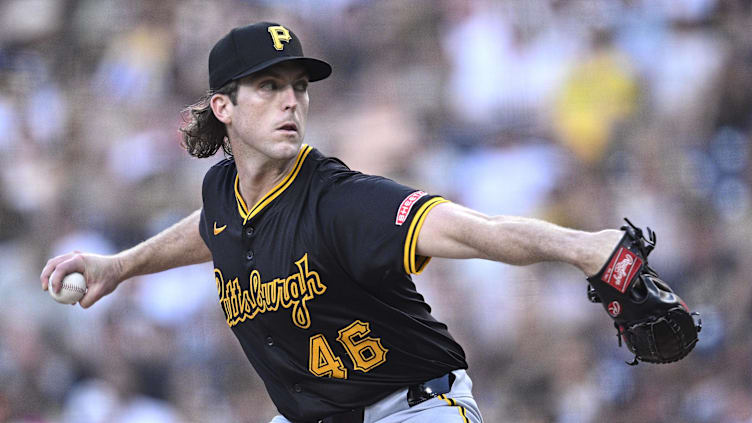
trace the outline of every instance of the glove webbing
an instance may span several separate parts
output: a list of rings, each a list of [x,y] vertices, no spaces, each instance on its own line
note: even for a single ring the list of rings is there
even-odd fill
[[[622,335],[630,336],[629,329],[640,326],[649,325],[650,328],[647,346],[652,357],[662,357],[657,349],[657,343],[655,340],[655,334],[654,330],[657,324],[665,321],[670,329],[675,335],[677,334],[680,341],[680,347],[684,348],[687,345],[686,340],[686,334],[681,328],[680,324],[675,319],[670,318],[672,309],[667,315],[655,320],[651,322],[645,322],[633,325],[629,328],[625,329],[614,322],[615,327],[617,328],[618,346],[622,347]],[[639,364],[640,359],[637,353],[631,362],[625,362],[633,366]],[[701,332],[702,324],[701,318],[696,325],[698,333]],[[662,362],[667,363],[677,361],[685,356],[678,357],[674,360]],[[691,312],[690,316],[699,316],[698,312]]]

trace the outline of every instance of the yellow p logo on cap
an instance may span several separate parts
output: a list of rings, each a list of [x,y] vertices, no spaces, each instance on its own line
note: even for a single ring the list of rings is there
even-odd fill
[[[268,31],[272,37],[274,48],[277,50],[283,50],[284,46],[281,42],[290,42],[291,38],[289,31],[284,26],[278,25],[280,26],[272,26],[268,27]]]

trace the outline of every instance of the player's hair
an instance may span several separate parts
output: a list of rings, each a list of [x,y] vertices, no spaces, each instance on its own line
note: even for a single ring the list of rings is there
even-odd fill
[[[199,158],[212,157],[221,147],[227,156],[233,156],[225,125],[217,119],[211,108],[210,101],[214,94],[227,94],[233,104],[237,104],[238,81],[232,81],[215,91],[210,91],[195,103],[185,108],[181,114],[185,123],[179,128],[182,133],[182,145],[190,155]]]

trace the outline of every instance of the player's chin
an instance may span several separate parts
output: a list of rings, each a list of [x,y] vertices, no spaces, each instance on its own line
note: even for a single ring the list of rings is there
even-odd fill
[[[278,131],[275,138],[276,142],[276,150],[285,155],[296,155],[300,148],[302,144],[302,136],[296,131]]]
[[[300,145],[302,143],[303,135],[299,130],[285,130],[279,129],[274,132],[275,138],[285,143],[291,143]]]

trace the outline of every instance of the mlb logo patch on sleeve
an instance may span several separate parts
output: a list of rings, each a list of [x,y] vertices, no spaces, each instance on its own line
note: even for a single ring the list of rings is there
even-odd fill
[[[617,253],[613,257],[601,278],[605,282],[621,292],[624,293],[628,287],[629,283],[641,267],[642,261],[639,257],[622,246]]]
[[[406,197],[399,206],[396,218],[395,223],[398,226],[402,225],[406,220],[414,204],[421,198],[428,193],[421,191],[415,191]]]

